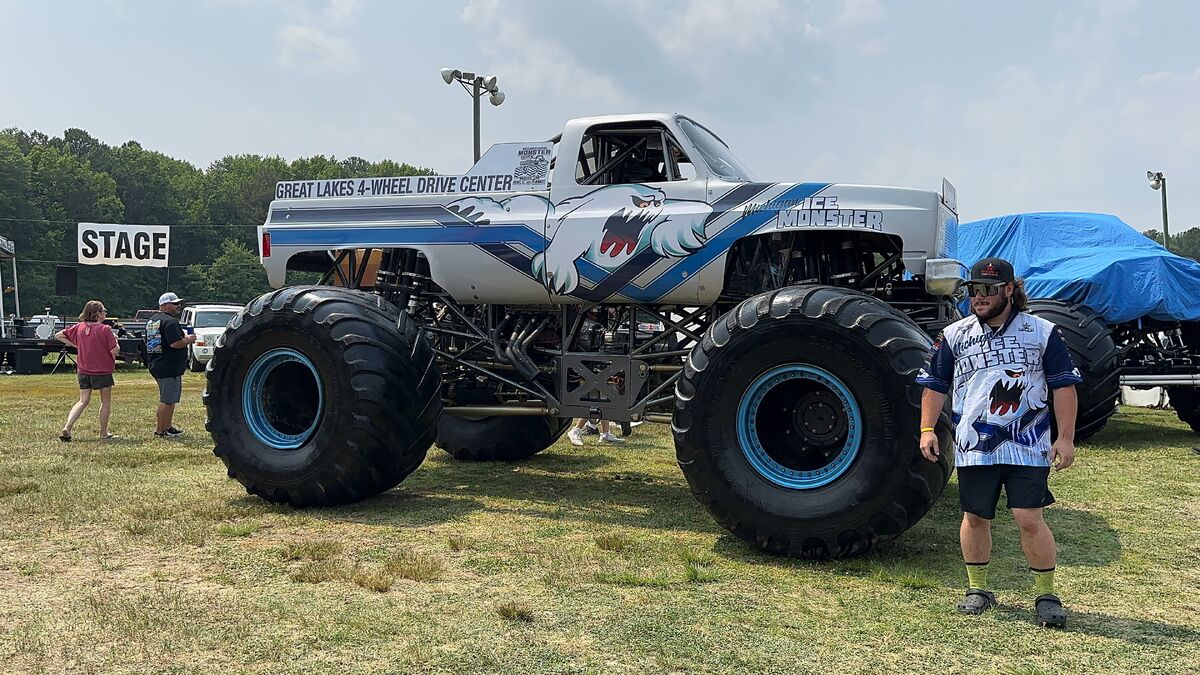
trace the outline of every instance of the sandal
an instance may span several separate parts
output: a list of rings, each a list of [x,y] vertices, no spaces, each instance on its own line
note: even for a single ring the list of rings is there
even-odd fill
[[[107,441],[116,440],[120,440],[121,437],[113,433],[109,433],[100,437],[100,440]]]
[[[65,432],[60,433],[59,437],[60,441],[65,442],[72,442],[72,436],[70,433],[63,431]]]
[[[995,596],[992,592],[986,590],[975,588],[969,588],[966,592],[963,600],[958,603],[957,608],[960,613],[970,615],[979,615],[997,604]]]
[[[1035,605],[1038,624],[1043,627],[1060,628],[1065,628],[1067,616],[1060,599],[1055,594],[1042,594],[1035,599]]]

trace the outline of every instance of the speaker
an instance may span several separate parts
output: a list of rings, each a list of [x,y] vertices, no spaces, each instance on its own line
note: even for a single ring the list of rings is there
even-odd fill
[[[56,278],[55,295],[62,296],[77,294],[77,268],[73,266],[60,266],[56,266]]]
[[[42,361],[43,353],[41,348],[34,349],[18,349],[15,353],[15,370],[17,374],[40,374],[42,371]]]

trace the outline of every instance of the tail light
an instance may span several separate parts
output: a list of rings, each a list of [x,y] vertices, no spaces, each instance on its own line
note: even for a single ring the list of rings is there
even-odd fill
[[[263,231],[261,237],[262,237],[261,244],[261,253],[262,257],[270,257],[271,253],[271,236],[269,232]]]

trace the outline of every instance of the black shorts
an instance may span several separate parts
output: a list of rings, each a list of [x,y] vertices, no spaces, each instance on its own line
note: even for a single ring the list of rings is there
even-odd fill
[[[1002,486],[1007,496],[1008,509],[1021,508],[1040,508],[1051,505],[1055,500],[1048,486],[1049,467],[1026,466],[1005,464],[957,467],[961,506],[963,511],[990,520],[994,518]]]
[[[97,390],[107,388],[114,386],[114,379],[112,374],[102,375],[98,375],[76,374],[80,390],[88,389]]]

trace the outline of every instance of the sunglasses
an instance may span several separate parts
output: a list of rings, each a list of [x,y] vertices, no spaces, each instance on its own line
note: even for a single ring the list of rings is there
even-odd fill
[[[992,297],[1000,294],[1008,283],[983,284],[985,283],[971,283],[966,284],[967,292],[971,298],[980,296],[987,297]]]

